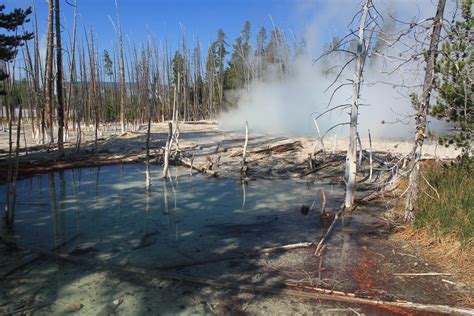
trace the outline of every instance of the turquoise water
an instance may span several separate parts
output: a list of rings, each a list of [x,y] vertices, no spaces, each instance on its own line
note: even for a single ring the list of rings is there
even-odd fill
[[[301,204],[311,205],[315,197],[319,196],[320,187],[298,180],[259,180],[244,186],[238,181],[208,177],[200,174],[189,175],[189,170],[182,168],[172,168],[170,178],[166,180],[161,179],[161,171],[157,166],[153,171],[153,184],[149,193],[145,189],[144,165],[128,164],[66,170],[42,175],[19,181],[17,187],[17,202],[15,218],[15,239],[19,246],[26,248],[32,247],[48,250],[74,237],[62,250],[76,255],[93,256],[101,260],[138,266],[156,267],[202,259],[208,256],[312,240],[321,234],[315,211],[307,215],[301,213]],[[331,204],[331,194],[341,194],[337,188],[325,186],[325,190]],[[0,193],[4,196],[5,187],[1,186]]]

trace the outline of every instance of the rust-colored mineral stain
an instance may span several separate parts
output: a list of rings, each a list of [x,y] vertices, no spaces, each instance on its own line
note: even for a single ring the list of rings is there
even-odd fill
[[[370,257],[368,251],[360,250],[359,253],[359,259],[358,263],[352,270],[352,274],[354,281],[364,296],[375,296],[378,294],[375,289],[376,287],[376,283],[373,277],[376,270],[376,265]]]

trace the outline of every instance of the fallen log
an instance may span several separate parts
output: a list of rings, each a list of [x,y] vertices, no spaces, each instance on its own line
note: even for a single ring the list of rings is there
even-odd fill
[[[449,273],[442,273],[432,272],[428,272],[426,273],[395,273],[392,275],[397,276],[450,276],[453,274]]]
[[[37,310],[39,309],[53,304],[52,302],[49,302],[45,303],[41,303],[25,307],[20,308],[13,311],[8,312],[1,312],[0,315],[22,315],[26,313],[24,312],[31,312],[27,314],[33,315],[34,314],[32,310]]]
[[[334,301],[355,304],[366,305],[384,309],[400,308],[409,311],[418,311],[449,314],[471,315],[474,313],[474,309],[461,308],[445,305],[438,305],[424,304],[402,301],[387,301],[357,297],[346,295],[333,291],[327,293],[306,291],[289,289],[284,283],[276,286],[263,286],[247,284],[237,284],[236,282],[183,275],[135,267],[129,267],[106,263],[96,260],[77,257],[65,254],[61,254],[57,257],[61,260],[81,265],[85,265],[95,267],[102,267],[112,272],[120,274],[126,274],[130,273],[142,275],[149,277],[154,277],[179,281],[232,289],[253,293],[258,292],[286,296],[284,295],[306,298],[310,299]]]
[[[319,171],[330,166],[337,165],[340,163],[338,162],[329,162],[327,163],[326,163],[321,166],[308,171],[302,174],[301,177],[304,177],[311,174]]]
[[[205,264],[218,262],[245,258],[252,257],[260,255],[264,255],[291,250],[304,248],[308,248],[314,245],[314,242],[300,242],[302,243],[291,244],[255,250],[254,251],[240,252],[233,254],[224,256],[220,256],[216,258],[209,258],[187,262],[180,263],[176,264],[162,265],[155,268],[162,270],[168,270],[181,268],[188,267]]]
[[[2,275],[2,279],[25,267],[41,258],[42,254],[35,253],[37,254],[30,254],[28,259],[19,265],[13,268],[6,272]],[[76,234],[76,235],[69,239],[57,245],[53,248],[52,247],[51,251],[55,251],[59,249],[70,242],[78,238],[79,234]]]
[[[23,178],[54,171],[85,167],[91,167],[124,163],[130,163],[142,161],[143,159],[142,155],[126,155],[122,156],[112,155],[100,155],[98,160],[94,155],[77,155],[79,156],[66,157],[63,159],[58,159],[40,160],[32,163],[26,162],[21,162],[19,165],[18,178]],[[4,183],[6,180],[6,175],[3,169],[0,173],[0,183]]]
[[[177,155],[174,159],[174,161],[182,165],[192,169],[209,175],[214,177],[218,176],[218,172],[199,165],[198,165],[189,159],[185,157],[181,157]]]
[[[275,145],[270,147],[258,150],[252,152],[252,154],[276,154],[291,151],[298,150],[302,148],[303,148],[301,141],[295,141],[293,142]]]

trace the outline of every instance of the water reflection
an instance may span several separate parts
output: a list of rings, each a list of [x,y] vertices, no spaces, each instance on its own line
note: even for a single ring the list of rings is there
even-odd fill
[[[299,180],[261,180],[246,184],[238,181],[210,178],[200,174],[189,175],[189,169],[172,168],[169,177],[161,180],[161,185],[154,185],[150,191],[146,191],[143,177],[144,165],[131,164],[67,170],[19,181],[17,185],[18,202],[16,216],[16,239],[24,247],[51,249],[79,234],[64,250],[115,262],[126,262],[135,265],[159,266],[190,258],[197,259],[234,250],[241,250],[307,241],[318,237],[321,232],[315,222],[316,213],[303,216],[299,210],[302,204],[310,204],[319,189],[317,185],[309,187]],[[155,168],[151,173],[159,184],[160,171]],[[335,194],[341,194],[340,189],[325,187]],[[335,202],[328,198],[328,208],[334,207]],[[6,188],[2,186],[0,192],[4,197]]]

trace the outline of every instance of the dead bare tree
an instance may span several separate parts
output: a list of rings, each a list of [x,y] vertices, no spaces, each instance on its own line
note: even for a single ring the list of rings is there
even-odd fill
[[[356,143],[359,102],[363,71],[371,40],[375,25],[376,24],[372,24],[371,29],[367,30],[366,24],[369,13],[369,6],[372,5],[371,0],[368,0],[364,5],[359,27],[359,36],[356,55],[357,56],[356,61],[353,85],[353,89],[350,119],[350,140],[346,158],[346,183],[345,206],[346,208],[351,209],[354,201],[355,181],[357,169],[356,152],[357,145]]]
[[[150,61],[151,55],[151,51],[150,42],[148,39],[147,47],[147,51],[145,59],[143,62],[144,72],[143,76],[145,96],[144,96],[148,103],[148,114],[147,125],[146,148],[146,190],[149,191],[152,183],[151,179],[150,164],[150,143],[151,123],[153,115],[153,107],[152,103],[147,96],[150,94],[149,81]]]
[[[59,0],[55,0],[55,6],[56,46],[56,68],[57,73],[56,78],[57,107],[58,133],[58,143],[59,155],[62,156],[64,155],[64,107],[63,84],[63,71],[62,56],[61,33],[60,10]]]
[[[54,142],[53,119],[53,102],[54,98],[53,83],[53,52],[54,48],[53,37],[53,11],[54,7],[53,4],[53,0],[48,0],[48,29],[46,59],[46,104],[47,122],[46,126],[48,131],[49,141],[50,145]]]
[[[245,128],[245,140],[243,148],[242,160],[241,165],[241,171],[242,175],[246,176],[248,168],[247,163],[247,149],[249,133],[248,125],[248,121],[246,121]]]
[[[330,98],[328,105],[329,109],[318,115],[314,120],[320,119],[318,118],[337,109],[346,109],[350,108],[350,121],[337,124],[328,129],[321,139],[325,137],[330,131],[338,126],[346,125],[350,125],[349,136],[349,145],[346,156],[345,177],[346,189],[344,207],[350,210],[353,206],[357,167],[357,130],[360,101],[360,95],[363,79],[363,74],[365,62],[369,51],[373,34],[377,26],[376,20],[377,16],[376,11],[371,0],[366,0],[363,5],[361,10],[355,16],[361,15],[358,29],[357,44],[356,52],[347,47],[351,42],[351,36],[357,33],[354,30],[344,37],[329,50],[321,55],[316,61],[320,60],[329,54],[341,52],[351,56],[342,67],[334,80],[328,88],[329,89],[334,86],[350,64],[355,61],[354,78],[352,82],[352,99],[350,104],[342,104],[330,107],[335,93],[348,84],[344,82],[335,88]]]
[[[126,130],[125,119],[125,111],[126,93],[125,70],[124,56],[123,47],[123,42],[120,17],[119,11],[118,4],[117,0],[115,2],[116,7],[117,27],[117,33],[119,44],[119,55],[120,65],[119,69],[120,73],[120,117],[121,131],[123,134]]]
[[[173,135],[172,123],[170,122],[168,122],[168,129],[169,127],[168,135],[164,150],[165,151],[164,158],[163,173],[162,171],[163,178],[167,178],[168,177],[168,173],[170,156],[171,149],[172,143],[172,133]]]
[[[429,108],[429,104],[434,82],[434,71],[438,50],[439,43],[446,0],[438,0],[437,10],[432,28],[432,32],[430,40],[430,45],[425,60],[426,64],[422,95],[417,106],[418,110],[416,116],[416,127],[417,131],[415,137],[415,143],[411,152],[411,161],[409,183],[404,217],[405,221],[414,221],[414,215],[413,211],[419,190],[419,184],[420,166],[419,161],[421,157],[422,147],[426,136],[427,122],[427,117]]]

